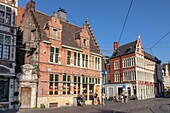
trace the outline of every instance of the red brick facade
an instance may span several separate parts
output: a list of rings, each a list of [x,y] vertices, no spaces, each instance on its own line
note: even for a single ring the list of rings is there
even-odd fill
[[[80,93],[86,95],[87,104],[92,104],[93,93],[98,92],[100,98],[101,88],[101,60],[102,56],[94,35],[89,23],[87,19],[85,24],[81,27],[75,25],[69,22],[67,22],[66,17],[59,18],[58,15],[65,15],[65,10],[61,9],[52,16],[45,14],[34,9],[35,6],[33,1],[31,1],[26,5],[28,6],[23,14],[21,24],[21,32],[23,32],[23,37],[19,37],[22,42],[23,46],[26,45],[23,50],[26,52],[21,52],[19,58],[24,60],[18,62],[18,64],[30,64],[35,67],[35,71],[38,75],[37,102],[38,108],[41,104],[45,104],[46,107],[59,106],[74,105],[73,99]],[[33,42],[32,46],[29,42]]]

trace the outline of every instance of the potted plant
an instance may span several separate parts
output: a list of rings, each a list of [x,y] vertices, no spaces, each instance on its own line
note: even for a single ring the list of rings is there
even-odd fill
[[[14,105],[15,109],[18,110],[20,105],[20,101],[19,100],[15,100],[17,101],[11,102],[11,105]]]

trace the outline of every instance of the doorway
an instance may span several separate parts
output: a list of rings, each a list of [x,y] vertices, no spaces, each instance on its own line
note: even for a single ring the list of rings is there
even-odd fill
[[[31,108],[31,88],[26,87],[22,87],[21,90],[21,108]]]
[[[121,95],[123,91],[123,88],[122,87],[118,87],[118,95]]]

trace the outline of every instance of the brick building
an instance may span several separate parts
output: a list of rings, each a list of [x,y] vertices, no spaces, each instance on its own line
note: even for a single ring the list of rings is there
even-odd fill
[[[102,55],[100,49],[90,25],[87,19],[82,27],[73,24],[68,22],[66,12],[64,9],[59,9],[58,12],[54,12],[52,16],[43,13],[39,11],[35,10],[35,2],[31,0],[26,6],[26,8],[18,8],[19,12],[24,14],[18,14],[23,16],[18,18],[23,20],[18,20],[20,27],[18,31],[18,38],[17,43],[20,48],[17,51],[17,70],[19,81],[19,88],[20,94],[21,108],[29,108],[40,107],[41,104],[43,104],[47,107],[56,107],[72,105],[76,105],[76,96],[83,93],[86,97],[86,104],[91,104],[92,102],[93,94],[96,92],[101,95],[101,63]]]
[[[157,58],[146,52],[143,49],[140,37],[139,35],[137,40],[121,46],[120,47],[118,42],[114,42],[114,51],[111,58],[110,59],[110,71],[111,83],[114,84],[118,84],[118,86],[114,87],[114,91],[116,91],[113,93],[117,93],[121,94],[123,92],[128,92],[128,95],[131,96],[135,95],[139,100],[143,99],[152,98],[159,94],[161,92],[158,86],[163,84],[161,84],[161,80],[162,79],[158,80],[159,76],[162,76],[160,72],[161,68],[161,62]],[[106,88],[108,88],[112,87],[110,84],[109,87]]]
[[[15,63],[16,43],[16,20],[17,14],[18,0],[0,0],[0,109],[12,109],[13,107],[14,106],[10,103],[14,101],[15,83],[15,69],[16,61]]]

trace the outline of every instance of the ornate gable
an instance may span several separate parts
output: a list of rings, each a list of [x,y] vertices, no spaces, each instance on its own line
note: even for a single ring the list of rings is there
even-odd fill
[[[96,39],[96,37],[95,37],[92,29],[88,21],[88,19],[86,19],[85,24],[86,27],[89,33],[90,37],[90,52],[97,53],[97,54],[101,54],[101,51]]]
[[[138,39],[136,45],[136,53],[143,55],[144,55],[144,51],[142,45],[141,38],[140,40],[140,35],[138,35]]]

